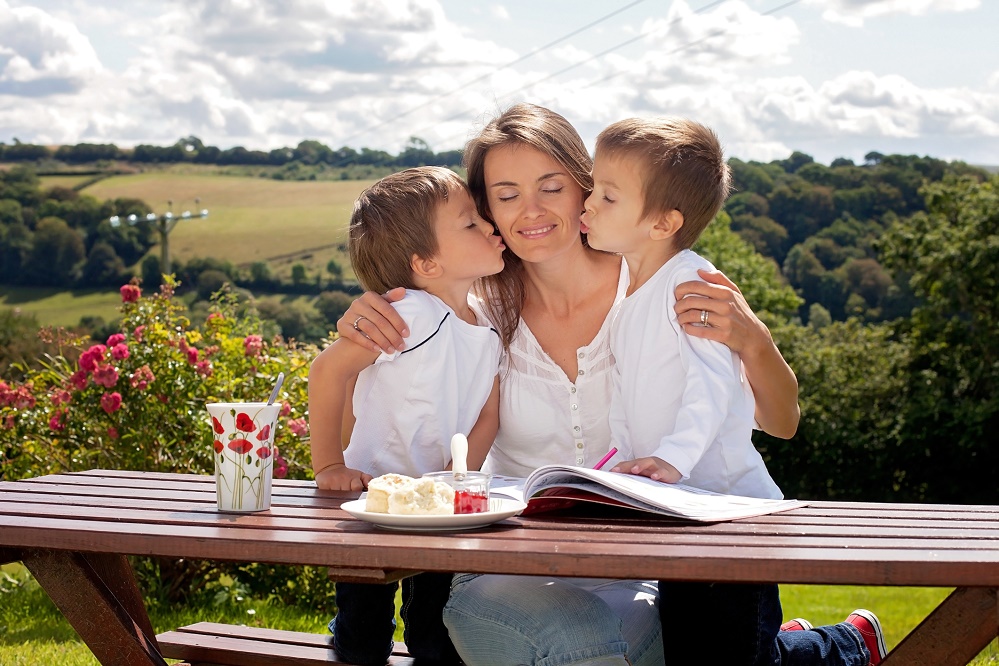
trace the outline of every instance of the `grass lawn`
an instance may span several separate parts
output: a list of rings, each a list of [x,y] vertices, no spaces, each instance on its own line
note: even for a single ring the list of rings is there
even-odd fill
[[[0,592],[0,664],[7,666],[48,666],[53,663],[68,666],[96,666],[97,662],[41,589],[31,580],[13,591]],[[902,588],[786,585],[781,587],[785,618],[804,617],[816,625],[842,621],[851,610],[861,607],[875,610],[884,626],[889,647],[896,645],[950,590],[939,588]],[[191,609],[150,609],[151,621],[158,632],[199,621],[212,621],[320,633],[324,632],[331,609],[303,609],[246,600]],[[999,663],[999,646],[994,642],[972,662],[976,666],[994,666]],[[24,580],[19,565],[7,565],[3,568],[19,580]],[[6,586],[0,576],[0,591]]]
[[[279,181],[270,179],[209,174],[156,172],[110,177],[85,188],[83,192],[100,200],[127,197],[142,199],[160,215],[168,210],[168,201],[173,201],[172,210],[176,216],[186,210],[209,209],[209,218],[181,221],[170,234],[171,256],[183,260],[193,257],[214,257],[242,265],[258,261],[269,261],[274,272],[280,275],[290,274],[291,263],[302,262],[312,272],[323,270],[330,259],[335,258],[346,268],[350,265],[345,254],[335,246],[346,243],[346,228],[354,199],[371,181]]]
[[[119,307],[121,303],[121,297],[117,290],[111,288],[96,290],[68,290],[57,288],[27,287],[14,287],[2,286],[0,290],[0,309],[19,309],[23,312],[34,314],[40,325],[63,326],[77,326],[81,317],[86,315],[102,317],[106,321],[113,321],[120,317]]]

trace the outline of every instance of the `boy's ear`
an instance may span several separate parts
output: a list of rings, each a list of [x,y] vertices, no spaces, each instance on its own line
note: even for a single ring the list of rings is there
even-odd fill
[[[678,210],[674,209],[658,216],[649,233],[652,240],[665,240],[670,238],[680,231],[684,222],[684,215]]]
[[[411,260],[411,268],[417,278],[430,279],[439,277],[443,270],[442,266],[435,260],[421,257],[413,253]]]

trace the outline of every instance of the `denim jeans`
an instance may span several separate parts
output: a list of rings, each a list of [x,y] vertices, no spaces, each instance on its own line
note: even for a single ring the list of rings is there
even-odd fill
[[[660,581],[660,611],[665,654],[669,655],[685,645],[701,646],[703,663],[716,663],[728,666],[868,666],[870,655],[857,629],[846,623],[817,627],[809,631],[778,631],[782,620],[782,612],[777,585],[758,584],[686,583]]]
[[[458,574],[454,578],[450,598],[444,610],[444,620],[458,653],[468,666],[504,666],[511,665],[548,666],[663,666],[663,656],[655,584],[643,581],[579,580],[538,576]]]
[[[328,625],[334,636],[334,647],[341,659],[364,666],[384,665],[392,651],[395,626],[395,598],[398,584],[368,584],[336,583],[337,614]],[[423,573],[402,580],[402,607],[400,613],[404,626],[404,640],[409,652],[419,664],[458,664],[460,660],[455,651],[442,620],[442,612],[449,595],[452,573]]]

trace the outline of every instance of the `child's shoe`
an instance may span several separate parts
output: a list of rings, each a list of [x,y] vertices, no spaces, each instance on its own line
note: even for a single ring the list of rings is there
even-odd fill
[[[876,615],[869,610],[857,609],[848,616],[845,622],[851,624],[859,631],[870,654],[870,666],[878,666],[887,655],[887,650],[881,625]]]
[[[802,618],[796,618],[784,623],[780,627],[780,631],[792,631],[811,630],[813,626],[810,622]]]

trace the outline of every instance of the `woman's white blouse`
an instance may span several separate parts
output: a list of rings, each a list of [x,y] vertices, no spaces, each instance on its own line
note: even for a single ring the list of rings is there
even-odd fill
[[[623,261],[614,303],[593,340],[587,345],[577,349],[578,376],[573,383],[542,348],[522,318],[500,369],[500,429],[482,469],[495,474],[524,477],[541,465],[558,464],[594,466],[608,450],[611,439],[608,415],[613,385],[613,362],[609,340],[610,324],[618,303],[624,298],[628,284],[628,273]]]

